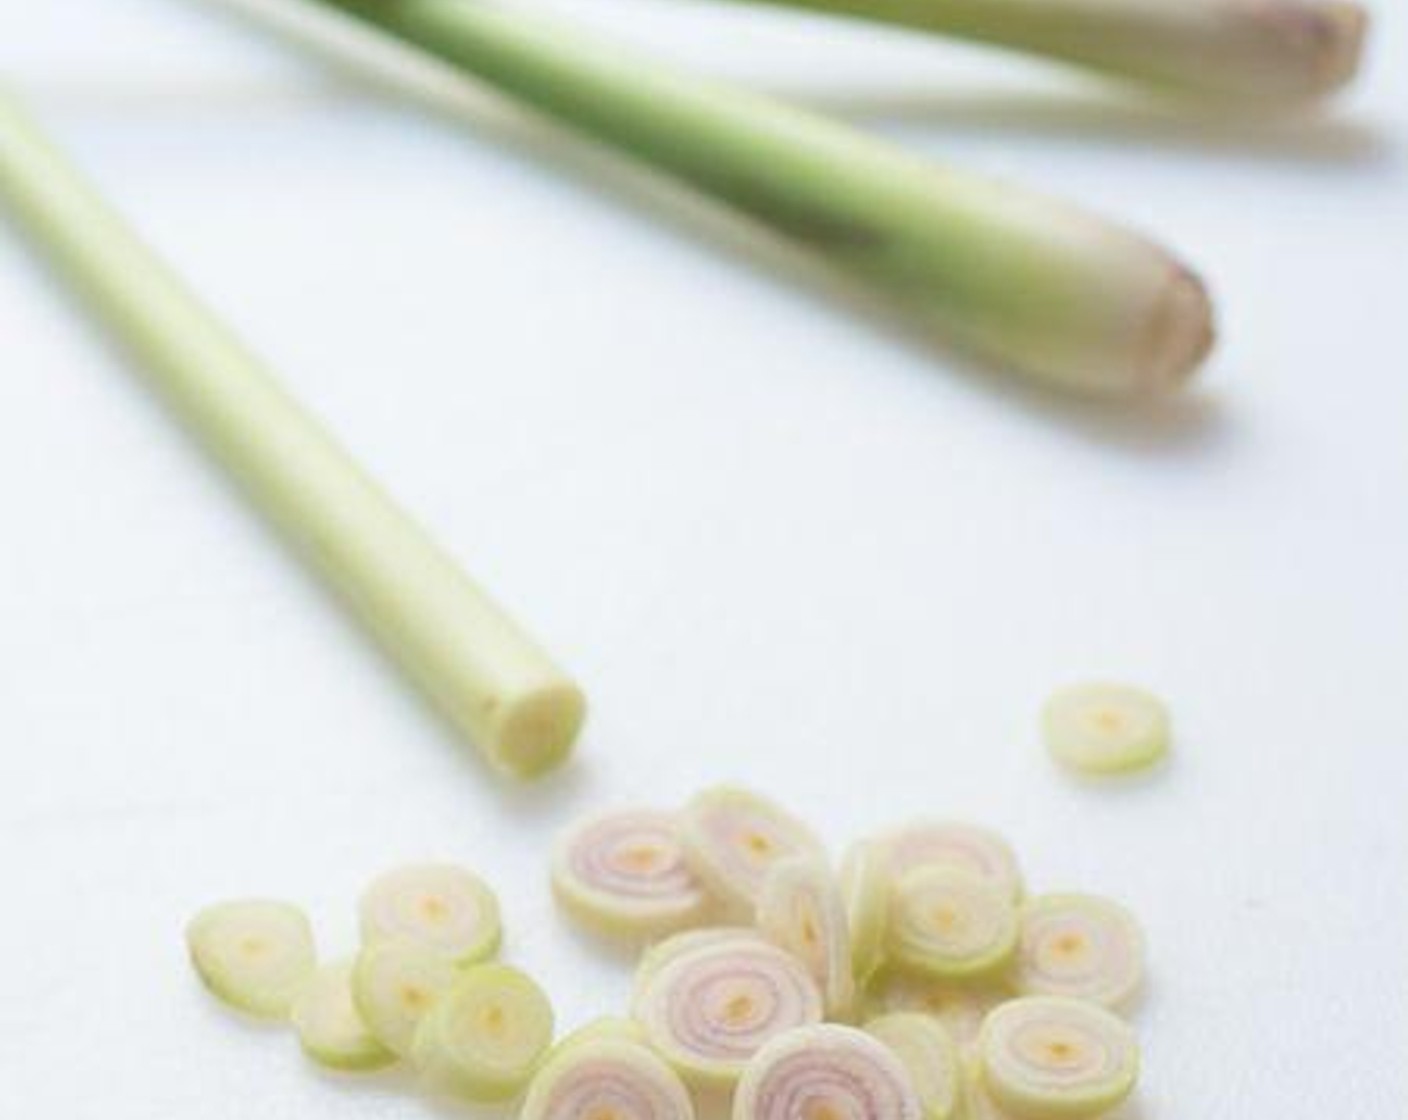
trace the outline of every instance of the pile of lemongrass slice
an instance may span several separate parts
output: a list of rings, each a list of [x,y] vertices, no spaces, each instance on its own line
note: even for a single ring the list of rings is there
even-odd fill
[[[1078,893],[1027,894],[1015,855],[1003,837],[977,825],[948,821],[913,822],[857,842],[835,870],[815,834],[789,812],[758,794],[730,786],[700,792],[679,812],[635,808],[594,816],[560,838],[552,863],[552,888],[564,911],[583,927],[642,947],[629,1021],[614,1020],[614,1043],[646,1050],[688,1088],[712,1101],[731,1094],[733,1120],[789,1120],[801,1116],[873,1117],[877,1120],[945,1120],[986,1115],[1026,1120],[1098,1117],[1119,1105],[1135,1087],[1139,1056],[1134,1034],[1118,1013],[1128,1008],[1140,985],[1144,942],[1132,915],[1115,901]],[[586,1053],[564,1066],[576,1077],[573,1101],[589,1100]],[[582,1108],[563,1106],[551,1120],[582,1120]]]

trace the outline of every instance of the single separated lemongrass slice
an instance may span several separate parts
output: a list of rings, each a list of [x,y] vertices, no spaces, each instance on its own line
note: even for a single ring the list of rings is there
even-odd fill
[[[1109,899],[1083,894],[1044,894],[1027,900],[1019,909],[1020,939],[1012,980],[1020,992],[1029,995],[1057,995],[1086,999],[1112,1009],[1126,1003],[1140,985],[1143,969],[1143,937],[1130,911]]]
[[[527,778],[558,764],[569,752],[586,713],[582,692],[360,468],[154,255],[48,143],[36,125],[0,89],[0,199],[41,243],[91,307],[143,363],[150,383],[243,485],[246,493],[349,605],[427,693],[499,769]]]
[[[402,939],[380,941],[363,948],[353,967],[351,981],[354,1006],[373,1035],[395,1054],[404,1056],[410,1053],[418,1026],[431,1008],[461,974],[452,961],[439,952],[419,941]]]
[[[637,965],[636,974],[637,989],[647,978],[666,964],[680,956],[697,949],[731,943],[740,943],[745,947],[770,944],[754,926],[716,926],[683,931],[666,938],[648,947],[642,955]]]
[[[313,1060],[326,1067],[347,1071],[368,1071],[382,1068],[393,1063],[397,1056],[373,1034],[357,1009],[351,990],[352,965],[344,963],[320,969],[301,989],[291,1008],[290,1018],[297,1032],[302,1049]]]
[[[884,833],[873,841],[882,846],[887,854],[887,865],[891,876],[898,877],[913,869],[931,866],[953,867],[970,873],[1003,890],[1015,901],[1023,894],[1022,876],[1013,850],[1006,840],[993,830],[972,824],[952,821],[914,821]]]
[[[630,938],[658,937],[702,922],[709,909],[709,897],[684,860],[675,814],[643,810],[624,810],[598,815],[572,828],[559,840],[553,856],[551,879],[554,896],[565,910],[583,926],[614,936]]]
[[[1113,1109],[1130,1094],[1138,1077],[1139,1049],[1131,1027],[1110,1012],[1087,1001],[1045,996],[1016,998],[995,1009],[986,1019],[978,1042],[983,1082],[1001,1109],[1029,1120],[1083,1120]]]
[[[501,942],[501,924],[498,902],[493,890],[478,876],[465,869],[449,864],[432,863],[401,867],[382,874],[364,891],[358,908],[363,942],[369,945],[385,940],[416,940],[458,964],[476,963],[495,954]]]
[[[1167,710],[1160,700],[1144,690],[1122,684],[1090,683],[1064,688],[1049,699],[1042,713],[1042,724],[1048,750],[1059,763],[1080,771],[1099,774],[1119,773],[1146,767],[1161,759],[1168,749],[1169,723]]]
[[[751,1057],[771,1039],[794,1028],[819,1022],[823,1015],[821,994],[801,961],[760,938],[755,941],[728,938],[678,955],[639,978],[632,1011],[643,1027],[650,1045],[692,1086],[702,1089],[730,1089]]]
[[[974,1047],[987,1014],[994,1008],[1011,997],[1011,993],[1001,987],[958,983],[888,969],[873,979],[866,992],[867,1014],[877,1015],[904,1012],[921,1013],[936,1020],[945,1028],[964,1055]]]
[[[254,1016],[273,1019],[286,1018],[298,993],[316,969],[316,955],[309,921],[301,910],[285,902],[252,899],[226,902],[203,909],[187,926],[186,939],[192,963],[207,988],[224,1002]]]
[[[788,5],[865,18],[1045,55],[1159,88],[1261,107],[1294,106],[1337,90],[1357,73],[1368,16],[1361,4],[1332,0],[969,0],[775,0]]]
[[[694,1106],[687,1089],[674,1069],[643,1045],[618,1038],[599,1036],[582,1040],[570,1046],[559,1046],[533,1077],[517,1120],[694,1120]]]
[[[464,1100],[483,1102],[506,1100],[522,1090],[551,1044],[553,1031],[552,1006],[540,987],[522,971],[502,964],[479,964],[464,970],[418,1025],[411,1057],[432,1087]]]
[[[1213,343],[1212,308],[1202,283],[1169,253],[1144,238],[1076,207],[1006,184],[930,164],[896,147],[821,117],[720,83],[685,77],[649,58],[603,44],[515,6],[438,0],[323,0],[488,82],[616,150],[715,199],[884,295],[901,314],[943,335],[948,345],[1060,388],[1082,393],[1135,396],[1173,391],[1199,366]]]
[[[731,1120],[923,1120],[922,1105],[903,1063],[886,1045],[860,1030],[834,1023],[795,1029],[772,1040],[749,1062],[735,1094]]]
[[[852,973],[858,983],[866,984],[883,964],[891,879],[885,847],[872,841],[859,841],[849,849],[842,863],[841,885],[847,915],[852,957]]]
[[[773,802],[748,790],[720,785],[695,794],[685,809],[681,820],[681,835],[686,859],[697,877],[719,901],[739,916],[755,917],[755,902],[769,869],[781,859],[799,855],[820,855],[824,849],[809,828]]]
[[[760,932],[770,941],[799,958],[807,968],[822,993],[825,1014],[829,1018],[843,1018],[851,1012],[855,990],[847,915],[835,877],[828,866],[816,857],[800,856],[778,861],[768,873],[757,901],[757,922]]]
[[[936,978],[956,980],[985,977],[998,973],[1011,960],[1018,940],[1018,920],[1011,899],[1001,890],[967,872],[952,867],[932,866],[919,868],[904,874],[894,886],[887,937],[887,949],[896,966]]]
[[[891,1049],[906,1068],[921,1104],[925,1120],[953,1120],[963,1104],[963,1070],[957,1044],[943,1024],[931,1016],[915,1012],[899,1012],[867,1021],[863,1029]]]

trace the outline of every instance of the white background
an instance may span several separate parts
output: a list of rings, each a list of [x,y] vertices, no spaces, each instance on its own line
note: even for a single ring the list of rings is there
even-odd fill
[[[1408,532],[1408,36],[1396,0],[1385,0],[1367,78],[1329,117],[1274,126],[1180,119],[1024,62],[786,13],[674,0],[577,0],[580,18],[703,70],[770,88],[927,154],[1044,186],[1146,228],[1197,263],[1219,295],[1224,341],[1196,393],[1158,413],[1128,417],[1063,406],[955,369],[865,315],[827,280],[734,222],[467,86],[380,62],[337,66],[225,0],[0,0],[0,67],[112,198],[354,450],[586,683],[595,711],[574,766],[530,790],[497,786],[272,539],[18,240],[0,226],[0,1115],[30,1120],[423,1117],[435,1112],[393,1079],[353,1084],[313,1072],[286,1035],[237,1023],[202,994],[183,961],[182,923],[197,906],[232,894],[280,894],[307,904],[330,955],[352,946],[352,901],[370,874],[410,857],[447,856],[476,865],[502,889],[513,958],[542,977],[568,1026],[624,1002],[628,965],[572,933],[552,912],[543,880],[548,837],[576,814],[619,801],[678,802],[703,783],[735,778],[780,796],[841,842],[885,822],[926,812],[974,817],[1009,832],[1036,887],[1085,887],[1127,899],[1149,927],[1153,981],[1142,1011],[1146,1119],[1398,1120],[1408,1108]],[[1052,686],[1092,673],[1143,681],[1167,697],[1177,717],[1177,758],[1160,773],[1117,787],[1082,785],[1054,770],[1036,742],[1035,711]]]

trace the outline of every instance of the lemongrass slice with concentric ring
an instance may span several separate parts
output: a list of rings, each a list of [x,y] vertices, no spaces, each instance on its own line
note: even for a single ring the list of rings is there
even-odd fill
[[[710,898],[684,861],[675,815],[643,809],[610,812],[584,821],[562,837],[554,853],[551,875],[553,892],[560,905],[580,924],[609,935],[631,938],[657,937],[701,923],[707,915]]]
[[[209,907],[197,914],[187,928],[187,946],[193,964],[204,985],[222,1001],[249,1014],[270,1019],[286,1018],[302,985],[312,976],[317,962],[311,930],[306,916],[296,907],[284,902],[252,899],[232,901]]]
[[[1088,1001],[1057,997],[1039,996],[1014,999],[995,1009],[986,1019],[978,1042],[983,1083],[1001,1109],[1029,1120],[1080,1120],[1098,1115],[1119,1105],[1131,1092],[1137,1079],[1139,1062],[1138,1046],[1133,1031],[1122,1019]]]
[[[731,1087],[749,1060],[766,1042],[791,1029],[820,1022],[823,1012],[821,994],[801,961],[762,939],[727,938],[680,954],[639,978],[632,1009],[653,1049],[668,1061],[691,1085],[705,1089]]]
[[[503,964],[480,964],[463,971],[455,982],[433,1006],[417,1028],[411,1057],[432,1087],[461,1099],[480,1102],[507,1100],[525,1088],[552,1041],[553,1014],[550,1002],[539,986],[524,972]]]
[[[732,914],[752,921],[755,901],[769,868],[781,859],[797,855],[822,855],[822,846],[806,826],[772,802],[756,794],[735,787],[721,786],[702,791],[691,800],[681,817],[681,837],[687,862],[701,882]]]
[[[419,941],[401,939],[381,942],[363,948],[352,969],[351,988],[354,1006],[373,1036],[394,1053],[403,1056],[409,1054],[419,1024],[442,994],[450,988],[460,974],[454,963],[436,950]]]
[[[723,943],[740,941],[747,945],[770,944],[754,926],[716,926],[683,931],[666,938],[649,946],[639,960],[636,973],[637,987],[650,975],[675,958],[696,949]]]
[[[766,938],[803,961],[822,993],[825,1015],[830,1018],[848,1016],[854,1000],[855,990],[847,915],[835,877],[825,863],[815,857],[799,856],[777,862],[767,875],[756,904],[758,929]]]
[[[888,868],[892,876],[899,876],[916,868],[930,866],[957,867],[1003,889],[1016,901],[1023,893],[1022,877],[1014,852],[1005,839],[992,830],[968,823],[949,821],[917,821],[897,828],[875,839],[886,849]]]
[[[902,1012],[917,1012],[933,1018],[945,1028],[962,1053],[968,1052],[976,1043],[983,1020],[992,1009],[1011,997],[1011,993],[999,987],[946,981],[889,970],[875,978],[867,989],[866,1004],[868,1013],[874,1015]]]
[[[923,1120],[922,1106],[903,1063],[889,1048],[863,1031],[834,1023],[792,1030],[768,1043],[747,1066],[735,1094],[731,1120],[824,1120],[829,1117],[847,1120]]]
[[[898,1012],[868,1021],[863,1029],[891,1049],[904,1065],[921,1103],[925,1120],[953,1120],[963,1103],[963,1071],[957,1045],[944,1025],[931,1016],[915,1012]]]
[[[357,1010],[351,991],[351,964],[341,964],[322,968],[304,984],[291,1009],[290,1018],[305,1053],[316,1062],[330,1068],[347,1071],[368,1071],[382,1068],[394,1062],[396,1055],[374,1036]]]
[[[657,1055],[639,1043],[599,1035],[568,1046],[560,1046],[533,1077],[517,1120],[694,1120],[694,1105],[679,1075]]]
[[[1076,770],[1097,774],[1120,773],[1149,766],[1166,754],[1169,738],[1169,717],[1163,702],[1144,690],[1124,685],[1092,682],[1063,689],[1048,700],[1041,718],[1048,751],[1059,763]]]
[[[1123,906],[1102,897],[1074,893],[1042,895],[1028,900],[1020,907],[1020,940],[1012,979],[1020,992],[1031,995],[1060,995],[1086,999],[1113,1009],[1128,1002],[1140,985],[1143,968],[1143,937],[1133,917]]]
[[[849,849],[842,863],[841,882],[850,938],[853,976],[860,983],[865,984],[883,965],[891,877],[884,846],[871,841],[859,841]]]
[[[940,979],[961,980],[994,975],[1012,959],[1018,940],[1017,913],[1007,893],[965,871],[945,866],[927,866],[908,872],[893,886],[886,948],[897,967]]]
[[[492,889],[476,875],[464,868],[440,862],[402,867],[380,875],[363,893],[359,911],[363,942],[370,945],[382,940],[416,939],[460,964],[475,963],[491,956],[499,948],[501,929],[498,901]]]

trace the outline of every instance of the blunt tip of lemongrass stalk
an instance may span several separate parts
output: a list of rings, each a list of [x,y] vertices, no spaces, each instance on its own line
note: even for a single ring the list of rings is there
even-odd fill
[[[1175,267],[1168,281],[1156,297],[1151,314],[1143,362],[1137,380],[1137,388],[1141,393],[1156,395],[1176,390],[1196,372],[1212,349],[1215,339],[1214,314],[1211,299],[1203,282],[1193,273],[1181,267]]]
[[[495,762],[503,769],[520,778],[531,778],[547,772],[565,761],[571,752],[586,715],[586,700],[581,690],[569,682],[549,683],[514,699],[501,710],[489,747]]]
[[[1368,11],[1359,4],[1350,2],[1337,2],[1326,5],[1314,13],[1315,29],[1313,33],[1317,46],[1315,73],[1318,88],[1323,94],[1342,88],[1358,74],[1370,23]]]

